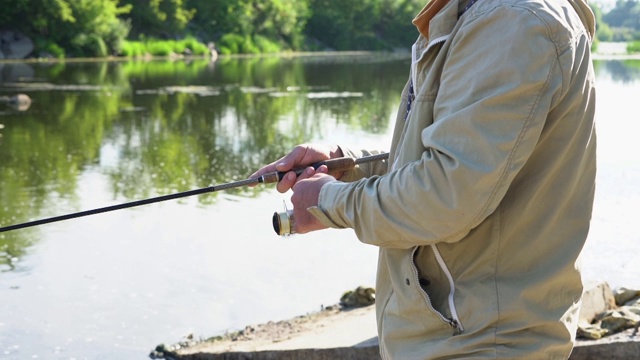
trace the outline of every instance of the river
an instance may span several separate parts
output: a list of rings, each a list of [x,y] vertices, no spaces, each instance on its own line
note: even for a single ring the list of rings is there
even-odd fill
[[[184,61],[0,64],[0,97],[24,92],[34,100],[23,112],[0,103],[0,222],[2,226],[243,179],[263,163],[274,159],[301,142],[334,142],[367,148],[388,148],[393,120],[410,61],[404,56],[368,55],[341,56],[270,57],[220,60],[214,64],[202,60]],[[276,192],[272,184],[174,200],[0,234],[0,357],[10,359],[144,359],[157,343],[172,343],[189,334],[206,337],[250,324],[289,318],[338,302],[342,292],[360,285],[374,286],[378,249],[359,243],[350,230],[328,230],[303,236],[279,237],[272,231],[271,214],[283,210],[289,195]],[[640,92],[640,61],[602,60],[595,62],[599,87],[597,115],[599,171],[592,230],[583,255],[584,281],[607,281],[613,286],[640,287],[640,236],[635,228],[640,194],[640,155],[631,149],[637,138],[637,99]]]

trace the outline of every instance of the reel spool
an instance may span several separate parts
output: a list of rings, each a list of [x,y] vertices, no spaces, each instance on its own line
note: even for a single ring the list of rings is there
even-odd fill
[[[293,214],[293,210],[286,210],[286,206],[284,212],[275,212],[272,219],[274,229],[277,234],[281,236],[285,236],[290,235],[295,233],[293,229],[294,223]]]

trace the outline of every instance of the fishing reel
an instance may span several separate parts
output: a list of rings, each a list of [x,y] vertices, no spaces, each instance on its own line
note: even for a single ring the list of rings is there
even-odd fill
[[[286,211],[282,212],[274,212],[272,220],[274,230],[278,235],[282,236],[286,236],[291,235],[295,233],[293,229],[294,228],[294,224],[293,209],[288,210],[285,202],[284,206]]]
[[[387,160],[389,155],[388,153],[379,153],[381,154],[371,155],[355,159],[349,157],[345,157],[333,159],[314,164],[312,165],[316,170],[322,165],[326,165],[329,170],[334,171],[346,171],[351,170],[358,164],[372,161],[383,160]],[[284,236],[295,234],[294,227],[294,223],[293,210],[288,210],[285,202],[285,212],[275,212],[272,219],[274,231],[279,235]],[[285,174],[285,172],[278,172],[276,175],[264,180],[263,182],[279,182]],[[300,175],[303,170],[301,169],[296,171],[296,175]]]

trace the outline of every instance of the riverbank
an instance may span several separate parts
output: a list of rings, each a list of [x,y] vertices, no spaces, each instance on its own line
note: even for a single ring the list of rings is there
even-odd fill
[[[410,52],[408,48],[406,51],[381,52],[375,51],[362,51],[358,50],[348,51],[329,51],[307,52],[286,52],[274,53],[252,54],[244,54],[218,55],[214,57],[206,55],[205,56],[187,55],[153,56],[131,57],[119,57],[113,56],[97,58],[95,57],[53,58],[35,58],[13,59],[0,59],[0,64],[6,64],[25,63],[29,64],[44,63],[62,63],[67,62],[72,63],[95,62],[115,62],[138,61],[180,61],[209,60],[213,62],[224,59],[266,58],[271,57],[291,58],[302,57],[327,57],[350,56],[357,56],[386,54],[396,57],[410,57]]]
[[[219,59],[253,58],[266,57],[281,57],[285,58],[319,56],[348,56],[374,54],[379,54],[382,52],[370,51],[340,51],[288,52],[255,54],[235,54],[227,55],[217,54],[216,56],[204,55],[199,56],[176,54],[168,56],[119,57],[112,56],[97,58],[35,58],[13,59],[0,59],[0,64],[21,63],[49,63],[67,62],[71,63],[90,62],[98,62],[153,61],[165,60],[178,61],[191,61],[195,60],[210,59],[213,63]],[[640,60],[640,53],[630,54],[626,53],[626,47],[627,43],[619,42],[600,42],[597,51],[593,53],[592,58],[595,60]],[[410,57],[410,49],[403,50],[401,49],[387,53],[393,56],[405,56]]]
[[[373,305],[355,308],[344,308],[340,305],[335,305],[314,313],[296,317],[292,319],[256,325],[250,325],[239,331],[225,334],[204,340],[198,340],[190,336],[173,345],[158,345],[150,354],[151,359],[199,360],[272,359],[302,359],[317,360],[340,359],[379,359],[379,350],[376,329],[375,309]],[[578,339],[570,360],[606,359],[610,360],[640,358],[640,335],[636,323],[635,327],[595,340]],[[616,307],[613,293],[607,283],[590,286],[585,292],[580,318],[583,325],[594,322],[599,315]]]
[[[592,58],[595,60],[640,60],[640,53],[630,54],[627,53],[627,42],[602,42],[598,44],[597,50],[593,53]]]

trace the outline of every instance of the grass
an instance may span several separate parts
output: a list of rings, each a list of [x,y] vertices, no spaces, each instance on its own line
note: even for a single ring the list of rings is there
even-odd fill
[[[281,48],[279,44],[268,39],[262,36],[256,36],[252,37],[235,34],[226,34],[220,38],[220,39],[217,43],[221,54],[225,55],[234,54],[249,54],[272,53],[277,53],[281,51]]]
[[[160,56],[181,55],[189,55],[202,56],[208,54],[209,50],[206,45],[191,37],[180,40],[167,40],[149,39],[141,41],[124,41],[121,48],[120,56],[127,57]]]

